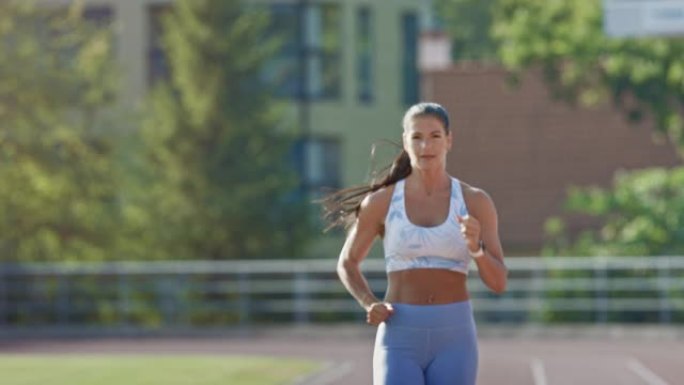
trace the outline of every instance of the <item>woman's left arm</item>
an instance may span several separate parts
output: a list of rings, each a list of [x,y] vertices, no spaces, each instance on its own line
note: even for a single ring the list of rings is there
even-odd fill
[[[490,196],[481,189],[472,189],[469,195],[468,210],[473,214],[463,220],[461,224],[465,225],[464,234],[468,242],[468,249],[474,254],[479,248],[481,239],[485,254],[477,258],[473,258],[477,265],[479,274],[482,280],[493,292],[500,294],[506,291],[508,271],[504,263],[504,256],[498,232],[498,218],[495,206]]]

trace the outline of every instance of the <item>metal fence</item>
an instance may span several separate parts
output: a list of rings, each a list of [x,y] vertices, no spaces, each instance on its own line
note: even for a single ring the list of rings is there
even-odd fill
[[[260,260],[256,261],[192,262],[157,262],[0,264],[0,327],[45,328],[143,328],[147,329],[225,327],[280,323],[320,323],[364,320],[366,316],[337,279],[334,260]],[[468,284],[478,322],[491,323],[645,323],[684,324],[684,257],[657,257],[550,258],[530,257],[507,258],[510,273],[507,291],[502,295],[494,295],[482,283],[473,264]],[[386,284],[383,260],[370,259],[361,266],[374,292],[381,298]]]

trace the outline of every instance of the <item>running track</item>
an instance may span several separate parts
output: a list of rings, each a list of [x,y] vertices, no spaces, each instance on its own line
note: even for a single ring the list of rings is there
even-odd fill
[[[552,385],[583,384],[619,385],[673,385],[684,384],[684,328],[575,328],[557,329],[528,328],[520,329],[480,329],[480,354],[479,385],[509,384]],[[190,337],[104,338],[61,338],[33,337],[25,338],[4,334],[0,340],[0,354],[57,353],[61,354],[94,353],[234,354],[300,357],[324,361],[325,370],[298,380],[296,385],[356,385],[371,384],[371,360],[373,340],[373,328],[341,326],[337,327],[318,327],[232,332],[215,335],[195,335]]]

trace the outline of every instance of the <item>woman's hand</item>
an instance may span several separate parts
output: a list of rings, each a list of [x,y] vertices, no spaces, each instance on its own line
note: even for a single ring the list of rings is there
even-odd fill
[[[461,232],[466,240],[468,248],[473,253],[478,251],[480,247],[481,233],[481,229],[480,222],[475,218],[471,216],[467,215],[465,217],[457,216],[457,219],[461,226]]]
[[[374,326],[378,326],[387,319],[395,312],[391,304],[386,302],[376,302],[367,307],[367,323]]]

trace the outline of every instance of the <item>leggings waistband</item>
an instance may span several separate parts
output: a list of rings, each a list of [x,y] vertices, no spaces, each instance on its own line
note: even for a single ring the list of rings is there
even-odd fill
[[[418,328],[441,328],[456,327],[460,325],[466,325],[473,322],[473,318],[471,300],[452,303],[436,305],[418,305],[399,303],[391,303],[395,313],[385,322],[390,326]]]

